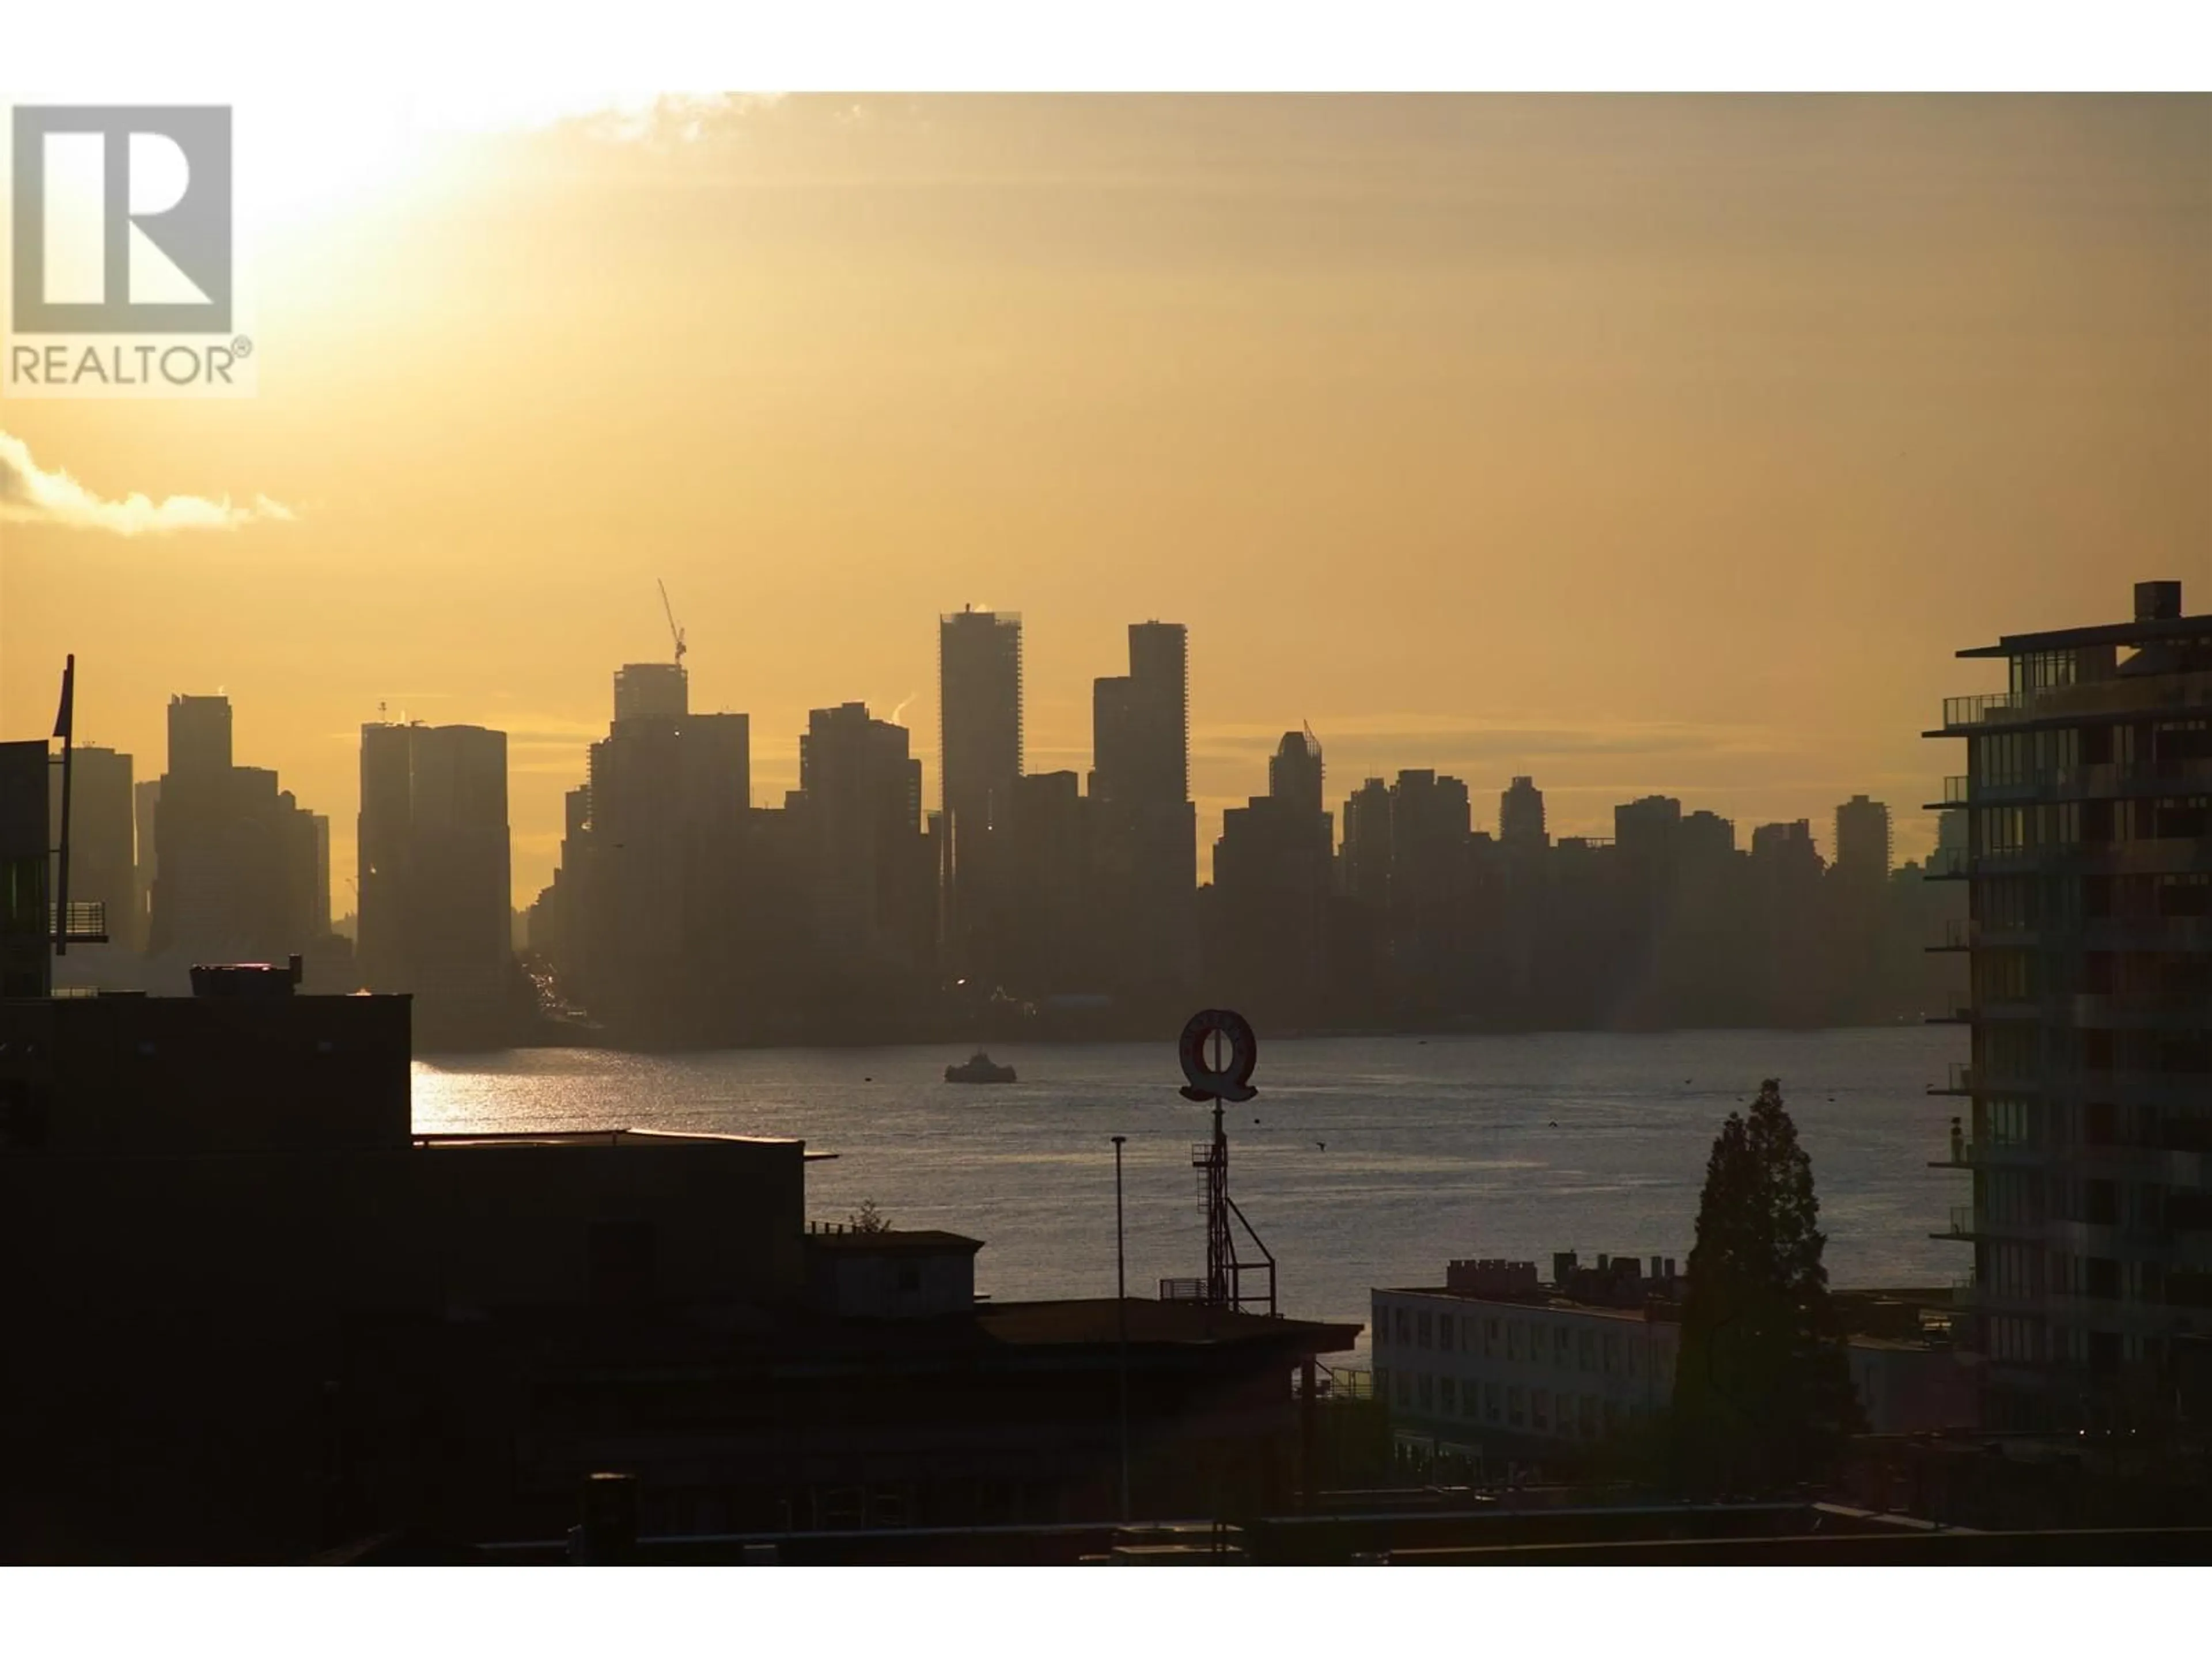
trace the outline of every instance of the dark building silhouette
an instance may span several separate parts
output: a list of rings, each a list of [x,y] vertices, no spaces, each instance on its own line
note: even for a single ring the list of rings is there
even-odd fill
[[[1529,776],[1516,776],[1501,795],[1498,840],[1507,848],[1516,852],[1540,849],[1550,844],[1546,825],[1544,798]]]
[[[0,999],[46,996],[52,988],[52,823],[48,774],[52,762],[46,739],[0,743]]]
[[[1103,677],[1093,682],[1094,763],[1091,793],[1117,802],[1179,805],[1188,799],[1188,633],[1182,624],[1150,621],[1128,627],[1129,672],[1126,676]]]
[[[1023,772],[1023,670],[1020,617],[969,609],[940,617],[940,763],[944,904],[950,967],[957,974],[995,981],[1009,908],[1005,842],[1016,781]]]
[[[730,999],[730,932],[744,873],[750,790],[749,717],[742,714],[692,714],[684,704],[684,678],[673,665],[627,665],[616,676],[616,715],[606,737],[591,745],[587,786],[568,798],[567,830],[554,900],[558,915],[542,929],[562,952],[557,961],[564,994],[625,1041],[659,1042],[702,1035]]]
[[[1986,1363],[1988,1416],[2001,1427],[2156,1429],[2170,1422],[2188,1338],[2212,1317],[2212,615],[2185,616],[2179,582],[2137,584],[2132,620],[2014,635],[1958,654],[2008,664],[2007,690],[1948,699],[1932,737],[1965,740],[1966,771],[1948,781],[1939,806],[1967,823],[1965,860],[1929,873],[1967,888],[1971,914],[1931,945],[1970,962],[1969,1060],[1933,1090],[1964,1100],[1968,1118],[1940,1161],[1970,1172],[1972,1193],[1945,1232],[1973,1250],[1972,1342]]]
[[[1186,994],[1197,951],[1194,905],[1196,885],[1196,817],[1188,791],[1188,633],[1182,624],[1150,621],[1128,626],[1128,674],[1097,678],[1093,690],[1093,766],[1090,779],[1091,977],[1135,1017],[1161,1016]]]
[[[70,896],[72,902],[96,902],[104,906],[109,945],[118,952],[143,950],[144,929],[137,898],[136,839],[131,755],[94,745],[79,744],[74,746],[70,837],[71,843]]]
[[[1321,809],[1323,763],[1321,745],[1308,730],[1285,732],[1269,766],[1270,793],[1224,812],[1223,830],[1215,848],[1206,959],[1209,984],[1221,988],[1223,1000],[1255,1011],[1255,1017],[1296,1025],[1314,1021],[1323,1014],[1334,832],[1329,816]]]
[[[628,664],[617,671],[614,684],[614,721],[617,724],[643,719],[681,720],[688,715],[688,672],[678,663]]]
[[[864,980],[926,976],[934,959],[935,880],[921,824],[921,766],[909,753],[907,728],[872,718],[862,702],[811,711],[808,732],[800,739],[800,787],[787,810],[803,814],[812,853],[812,920],[817,963],[831,977]],[[1011,813],[1012,793],[998,811]]]
[[[476,726],[376,723],[362,727],[360,811],[358,823],[358,966],[369,989],[412,994],[425,1042],[512,1039],[515,1009],[510,921],[510,858],[506,733]]]
[[[1103,919],[1097,901],[1098,801],[1081,795],[1078,774],[1066,770],[1024,775],[1017,782],[1011,816],[1010,928],[1006,942],[1007,980],[1028,996],[1046,998],[1093,994],[1103,982],[1098,933]]]
[[[1834,832],[1834,871],[1838,878],[1862,892],[1874,892],[1886,885],[1893,867],[1891,815],[1887,805],[1859,793],[1836,809]]]
[[[158,836],[156,828],[161,786],[159,777],[136,781],[133,789],[133,811],[135,831],[134,934],[138,950],[147,949],[152,887],[158,870]]]
[[[184,967],[198,961],[281,961],[293,954],[319,955],[329,941],[326,826],[319,831],[315,815],[301,809],[271,769],[234,765],[232,757],[232,710],[226,696],[179,696],[169,706],[169,763],[161,781],[147,941],[148,953],[167,962],[162,977],[180,983]]]

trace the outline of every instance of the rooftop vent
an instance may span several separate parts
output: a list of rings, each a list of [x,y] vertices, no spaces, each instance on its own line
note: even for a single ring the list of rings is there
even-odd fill
[[[191,980],[195,998],[253,999],[290,997],[303,975],[302,958],[295,953],[282,966],[267,963],[202,964],[191,968]]]
[[[2135,619],[2139,623],[2178,620],[2182,617],[2182,584],[2177,580],[2154,580],[2135,583]]]

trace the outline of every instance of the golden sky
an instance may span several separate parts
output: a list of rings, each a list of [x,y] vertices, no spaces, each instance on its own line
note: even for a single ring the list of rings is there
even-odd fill
[[[1191,627],[1193,774],[1207,856],[1224,806],[1265,787],[1264,755],[1284,729],[1309,721],[1325,744],[1332,807],[1365,775],[1429,765],[1466,778],[1484,828],[1510,775],[1535,775],[1558,832],[1609,833],[1613,803],[1660,791],[1751,823],[1808,816],[1825,849],[1835,803],[1865,790],[1899,809],[1901,856],[1933,836],[1920,807],[1960,755],[1919,738],[1946,695],[1993,687],[1992,668],[1950,656],[2004,632],[2122,617],[2136,579],[2182,578],[2191,611],[2212,608],[2212,100],[2202,98],[1235,98],[751,100],[333,151],[240,109],[240,155],[290,185],[248,228],[260,395],[244,402],[0,402],[0,736],[46,730],[63,652],[79,655],[79,732],[161,770],[168,694],[228,690],[240,763],[268,766],[333,825],[333,908],[350,909],[359,724],[390,712],[508,730],[517,902],[550,878],[567,790],[609,714],[612,669],[668,650],[654,579],[665,578],[688,631],[694,708],[751,714],[756,803],[780,803],[809,708],[859,698],[912,726],[936,802],[935,616],[967,602],[1024,614],[1030,770],[1087,766],[1091,678],[1123,671],[1125,623],[1157,617]],[[97,506],[139,495],[232,502],[168,532]]]

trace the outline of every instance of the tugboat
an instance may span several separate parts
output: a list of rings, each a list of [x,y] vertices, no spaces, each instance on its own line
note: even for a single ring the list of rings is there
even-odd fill
[[[994,1063],[984,1051],[978,1050],[965,1063],[946,1066],[944,1075],[947,1082],[986,1084],[994,1083],[1012,1083],[1018,1079],[1014,1067]]]

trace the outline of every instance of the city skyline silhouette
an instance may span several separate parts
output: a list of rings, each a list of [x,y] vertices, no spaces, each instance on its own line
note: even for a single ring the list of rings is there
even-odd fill
[[[1857,789],[1897,804],[1901,846],[1928,844],[1926,708],[1970,686],[1946,655],[1959,630],[2053,625],[2107,604],[2092,544],[2201,586],[2212,509],[2201,486],[2206,106],[2187,99],[796,99],[691,108],[684,130],[566,124],[443,140],[352,208],[368,240],[352,265],[327,258],[328,216],[264,227],[258,277],[285,372],[237,404],[10,403],[0,430],[0,714],[22,726],[66,641],[85,659],[87,736],[146,756],[171,692],[232,691],[245,744],[332,823],[337,866],[351,860],[355,732],[378,709],[510,733],[516,902],[549,878],[574,770],[604,723],[604,675],[668,649],[659,580],[689,630],[696,704],[752,716],[761,800],[793,786],[806,711],[856,699],[903,714],[937,793],[934,615],[970,603],[1025,617],[1029,769],[1086,766],[1091,679],[1119,671],[1126,623],[1158,616],[1190,627],[1191,769],[1201,859],[1284,730],[1311,724],[1340,776],[1431,765],[1474,783],[1539,775],[1560,827],[1601,834],[1615,801],[1672,793],[1743,822],[1816,818]]]

